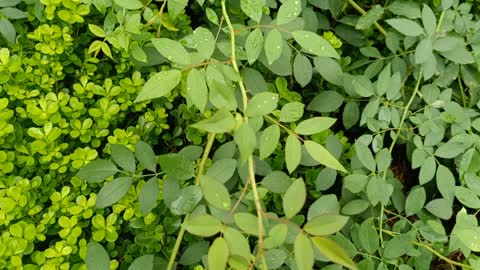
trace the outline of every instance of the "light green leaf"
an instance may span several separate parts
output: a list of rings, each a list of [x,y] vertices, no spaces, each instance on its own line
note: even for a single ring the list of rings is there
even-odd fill
[[[243,231],[248,234],[253,235],[258,235],[258,222],[257,224],[258,219],[256,216],[249,213],[243,212],[238,213],[234,214],[234,220],[236,225]]]
[[[390,152],[387,148],[383,148],[377,153],[375,158],[377,165],[378,171],[381,172],[385,171],[386,170],[390,167],[392,161],[392,157]]]
[[[424,34],[423,28],[419,26],[415,21],[407,19],[399,18],[401,19],[392,19],[386,20],[387,23],[394,28],[399,32],[406,36],[414,36],[412,37],[418,36]]]
[[[423,39],[417,46],[415,52],[415,62],[416,64],[420,64],[424,63],[433,56],[433,45],[430,39]]]
[[[358,227],[358,231],[360,246],[365,249],[368,253],[372,254],[376,252],[378,250],[379,246],[379,238],[376,229],[370,220],[366,220]]]
[[[234,174],[237,167],[237,163],[236,160],[232,159],[221,159],[217,161],[216,161],[210,166],[206,172],[206,176],[212,177],[217,181],[221,183],[226,183],[233,175]]]
[[[279,97],[278,94],[273,93],[269,92],[264,92],[254,95],[250,100],[248,104],[246,113],[248,117],[261,116],[265,115],[270,113],[277,108],[277,105]]]
[[[205,109],[207,105],[208,101],[208,90],[203,70],[199,70],[194,68],[189,72],[186,83],[186,89],[187,99],[193,103],[200,111],[202,114]]]
[[[271,29],[273,30],[269,31],[265,39],[264,47],[265,51],[265,54],[269,65],[272,65],[275,61],[279,59],[282,54],[283,48],[283,42],[282,37],[280,31],[276,29]]]
[[[355,27],[355,28],[360,30],[364,30],[369,28],[380,19],[382,18],[384,11],[384,9],[379,5],[375,5],[369,9],[368,12],[359,18]]]
[[[309,110],[323,113],[324,112],[331,112],[335,111],[342,105],[344,100],[343,96],[338,93],[335,91],[323,91],[312,99],[312,101],[306,106],[307,110]]]
[[[420,169],[419,177],[419,181],[420,185],[423,185],[433,179],[434,176],[437,168],[436,165],[435,158],[431,156],[430,156],[425,159],[425,160],[423,164]]]
[[[356,200],[352,200],[342,207],[341,213],[345,215],[356,215],[361,213],[367,209],[370,205],[370,202],[369,202],[365,200],[358,199]]]
[[[200,215],[188,218],[185,225],[185,229],[190,233],[199,236],[206,237],[210,237],[216,234],[220,231],[222,227],[222,223],[216,218],[207,214],[203,214],[205,215]]]
[[[202,56],[206,59],[209,59],[212,55],[215,49],[215,38],[211,32],[211,31],[207,29],[202,27],[199,27],[193,31],[193,41],[195,45],[195,48],[200,54]]]
[[[291,122],[295,122],[302,118],[304,111],[305,104],[298,102],[291,102],[284,105],[281,110],[279,118],[280,122],[287,122],[285,123]]]
[[[294,243],[294,252],[296,265],[298,270],[309,270],[313,269],[314,261],[314,251],[310,239],[304,234],[300,232],[297,236]]]
[[[312,235],[319,236],[325,236],[333,234],[341,230],[345,226],[349,219],[348,217],[339,215],[320,215],[315,217],[306,223],[303,228],[306,232]]]
[[[344,187],[353,193],[358,193],[362,191],[366,186],[368,182],[368,176],[359,174],[349,174],[343,179],[344,183]]]
[[[310,82],[312,78],[313,70],[310,60],[306,57],[300,53],[295,57],[295,58],[293,66],[293,71],[295,79],[300,85],[300,86],[304,87]],[[294,0],[297,1],[298,3],[298,0]]]
[[[299,140],[295,137],[295,135],[290,134],[287,138],[285,146],[285,156],[286,166],[289,173],[291,173],[297,168],[300,163],[301,159],[301,144]]]
[[[165,154],[158,157],[158,161],[162,169],[166,175],[174,178],[180,181],[187,180],[194,176],[194,168],[191,161],[189,160],[183,155],[176,153],[168,153],[170,154]]]
[[[227,242],[230,252],[232,256],[236,255],[241,257],[247,260],[250,260],[251,253],[249,243],[246,237],[244,237],[242,233],[239,231],[230,227],[226,227],[224,233],[224,237]]]
[[[271,228],[269,232],[268,237],[266,237],[264,242],[265,248],[269,249],[278,247],[282,245],[285,241],[287,237],[288,233],[288,225],[284,224],[276,224]]]
[[[143,87],[136,99],[135,98],[134,102],[139,102],[143,101],[162,97],[166,95],[180,83],[181,77],[181,72],[178,70],[172,69],[167,71],[161,71],[150,77]]]
[[[96,203],[96,208],[104,208],[109,206],[117,202],[127,193],[129,189],[132,184],[132,177],[119,177],[105,184],[100,190],[97,196]]]
[[[223,237],[219,237],[215,239],[210,247],[208,254],[208,269],[213,270],[222,270],[226,269],[227,262],[229,255],[229,250],[227,242]]]
[[[118,172],[117,167],[109,160],[104,160],[100,159],[91,162],[79,170],[76,176],[88,182],[94,183],[98,183],[111,176]]]
[[[314,57],[314,62],[316,70],[320,73],[323,78],[329,82],[336,85],[341,86],[343,85],[343,72],[341,67],[339,63],[335,60],[328,57],[316,57],[315,59]],[[335,91],[325,91],[328,92],[333,92],[339,94]]]
[[[318,143],[314,141],[306,140],[304,143],[306,149],[313,159],[325,166],[338,171],[347,172],[346,170],[340,162],[326,149],[321,145]]]
[[[372,153],[367,145],[366,145],[362,142],[358,140],[355,143],[355,149],[356,155],[359,160],[364,167],[373,172],[376,170],[376,162],[374,158],[373,157]]]
[[[281,171],[273,171],[263,178],[261,184],[265,187],[270,191],[276,193],[285,193],[292,183],[292,181],[290,177],[283,172]]]
[[[451,159],[456,157],[462,153],[464,152],[464,150],[463,143],[458,141],[449,141],[446,143],[444,143],[439,146],[435,152],[434,155],[442,158]]]
[[[235,119],[229,111],[225,110],[218,110],[213,116],[207,119],[201,121],[190,126],[203,131],[214,133],[222,133],[229,132],[235,128],[236,123]]]
[[[204,175],[200,177],[200,186],[202,190],[204,197],[208,203],[217,208],[225,210],[230,210],[231,206],[231,202],[230,195],[226,187],[221,183],[209,176]]]
[[[190,55],[181,43],[178,42],[171,39],[165,38],[155,38],[151,40],[153,45],[157,50],[161,54],[170,61],[171,61],[180,65],[187,65],[191,64],[191,59]]]
[[[429,211],[429,212],[438,217],[445,220],[449,220],[451,217],[453,213],[452,209],[452,205],[450,202],[445,199],[436,199],[431,201],[424,207]]]
[[[394,14],[407,17],[408,18],[412,19],[419,18],[421,17],[421,13],[420,8],[417,3],[418,2],[412,1],[406,1],[401,0],[397,1],[393,1],[388,7],[388,10]]]
[[[378,176],[371,176],[369,182],[367,186],[367,194],[368,198],[372,204],[374,206],[378,204],[380,202],[384,205],[388,204],[390,198],[393,193],[394,188],[393,187],[390,183],[388,183],[380,177]]]
[[[126,146],[118,144],[112,144],[111,147],[111,156],[114,162],[122,168],[129,172],[134,172],[136,168],[135,158],[134,155]]]
[[[89,30],[96,36],[99,37],[105,37],[106,33],[105,32],[102,28],[96,25],[92,24],[88,24],[88,26]]]
[[[302,10],[302,1],[296,0],[287,0],[283,2],[283,3],[280,7],[277,14],[277,24],[280,25],[286,24],[292,21],[299,16]]]
[[[252,127],[245,122],[243,122],[234,135],[234,140],[237,145],[240,152],[240,163],[244,164],[253,152],[256,146],[256,137],[255,132]]]
[[[307,194],[306,193],[306,188],[303,179],[299,178],[294,182],[290,186],[285,193],[283,200],[283,207],[286,218],[291,218],[297,214],[302,208],[305,203]]]
[[[424,207],[426,199],[426,193],[424,188],[422,187],[416,187],[411,190],[406,199],[405,206],[405,211],[408,217],[409,216],[417,214],[423,207]]]
[[[264,39],[262,31],[258,28],[254,30],[253,30],[248,36],[245,42],[245,50],[249,64],[251,65],[257,60],[261,53],[263,48],[264,48]]]
[[[21,0],[0,0],[0,7],[8,7],[15,6],[23,1]]]
[[[172,213],[176,215],[184,215],[190,213],[197,205],[203,197],[201,189],[197,186],[188,186],[182,189],[179,193],[171,194],[166,193],[167,187],[171,187],[172,191],[178,192],[179,186],[176,191],[174,186],[168,182],[172,181],[165,181],[164,188],[164,202],[168,197],[171,201],[169,207]],[[179,182],[176,180],[171,180],[175,183]],[[172,179],[171,177],[166,179]]]
[[[114,0],[114,3],[119,6],[123,8],[131,10],[140,9],[144,7],[144,6],[141,1],[137,0]]]
[[[146,185],[143,186],[138,198],[139,202],[139,207],[142,214],[145,215],[152,211],[155,207],[157,203],[157,201],[158,195],[160,191],[157,178],[153,177],[144,184]]]
[[[350,258],[346,253],[335,241],[325,237],[313,237],[312,240],[314,244],[320,252],[323,255],[331,261],[352,270],[356,270],[358,269],[354,262]]]
[[[467,188],[458,186],[456,187],[455,188],[455,195],[458,200],[465,206],[474,209],[479,209],[480,207],[480,200],[479,198],[474,192]]]
[[[291,33],[296,42],[304,49],[309,53],[314,55],[321,56],[336,58],[341,58],[329,42],[322,37],[313,32],[307,31],[295,31]]]
[[[263,131],[260,136],[259,149],[260,155],[260,159],[264,159],[271,155],[275,150],[276,149],[279,142],[280,134],[280,130],[279,126],[274,124],[263,130]]]
[[[152,254],[146,254],[148,255],[144,255],[135,259],[131,265],[129,266],[128,270],[153,270],[154,268],[154,255]]]
[[[258,23],[259,23],[262,17],[262,10],[265,5],[265,0],[240,0],[240,6],[243,12],[250,18]]]
[[[87,246],[86,259],[85,259],[87,267],[87,269],[109,270],[110,268],[110,259],[108,254],[104,247],[98,243],[93,241],[91,241]]]
[[[170,0],[167,2],[168,12],[168,13],[172,19],[174,19],[183,12],[188,3],[188,0]]]
[[[299,123],[295,129],[296,134],[307,135],[311,135],[319,133],[324,131],[331,127],[336,122],[336,118],[324,117],[314,117],[303,121]]]
[[[150,145],[142,141],[138,141],[135,145],[135,155],[140,164],[148,170],[154,172],[156,171],[156,159],[155,154],[153,150]]]
[[[206,15],[207,19],[215,25],[218,25],[218,16],[213,9],[207,7],[206,10]]]
[[[430,7],[428,5],[424,4],[423,6],[422,13],[422,21],[424,28],[426,32],[429,36],[434,34],[436,29],[437,24],[436,17],[434,13]]]
[[[139,43],[133,43],[131,49],[132,56],[133,56],[135,60],[145,63],[147,63],[148,59],[148,57],[144,50],[137,44]]]
[[[480,228],[475,228],[477,229],[463,229],[457,232],[456,234],[459,239],[471,250],[475,252],[480,252]]]
[[[455,178],[450,170],[446,167],[442,165],[439,165],[437,169],[436,176],[436,181],[437,187],[440,192],[442,195],[448,202],[453,203],[453,202],[455,195]]]

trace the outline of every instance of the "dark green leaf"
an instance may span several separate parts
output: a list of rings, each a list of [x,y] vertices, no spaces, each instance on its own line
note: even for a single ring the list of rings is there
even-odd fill
[[[88,269],[109,270],[110,268],[110,259],[108,254],[104,247],[98,243],[93,241],[92,241],[87,245],[86,260],[85,258],[86,264]]]
[[[109,206],[117,202],[127,193],[129,189],[132,184],[132,177],[119,177],[107,183],[102,187],[97,196],[96,203],[96,208],[104,208]]]
[[[190,213],[197,205],[203,197],[201,189],[197,186],[187,186],[181,190],[179,194],[174,194],[173,200],[169,206],[173,214],[178,215],[184,215]],[[170,194],[166,195],[163,196],[170,196]]]
[[[412,189],[410,193],[408,195],[405,204],[405,211],[408,216],[410,216],[418,213],[423,207],[425,205],[426,197],[425,189],[422,187],[417,187],[413,189]]]
[[[304,87],[310,82],[312,78],[313,70],[312,65],[309,59],[300,53],[295,57],[295,58],[293,66],[293,71],[295,79],[300,85],[300,86]],[[300,1],[294,0],[295,1],[299,2]]]
[[[315,57],[314,60],[315,67],[316,69],[324,79],[333,84],[340,86],[342,86],[343,82],[343,72],[341,67],[336,60],[326,57]],[[326,91],[328,92],[332,92],[336,93],[338,92],[332,91]]]
[[[117,167],[109,160],[103,160],[99,159],[91,162],[79,170],[76,176],[88,182],[96,183],[100,182],[113,175],[117,173],[118,171]]]
[[[343,124],[346,129],[349,129],[355,125],[359,120],[360,110],[357,102],[351,101],[346,104],[342,116]]]
[[[144,255],[135,259],[131,265],[129,266],[128,270],[153,270],[154,268],[154,255],[152,254],[146,254],[148,255]]]
[[[138,141],[135,145],[135,155],[140,164],[148,170],[154,172],[156,171],[156,159],[155,154],[152,148],[146,143],[142,141]]]
[[[369,9],[367,13],[360,17],[355,27],[357,29],[364,30],[369,28],[383,16],[384,10],[380,5],[375,5]]]
[[[370,205],[370,204],[368,201],[359,199],[357,200],[353,200],[349,202],[342,208],[341,213],[345,215],[356,215],[361,213],[367,209]]]
[[[286,192],[289,187],[292,183],[292,181],[290,177],[283,172],[281,171],[273,171],[263,178],[261,184],[266,187],[269,191],[276,193],[282,193]]]
[[[312,101],[308,104],[307,109],[308,110],[319,112],[332,112],[338,109],[342,104],[344,100],[343,96],[338,93],[335,91],[325,91],[314,97]]]
[[[139,195],[139,207],[142,214],[145,215],[152,211],[155,206],[156,206],[157,198],[160,191],[157,178],[154,177],[147,181],[143,187]]]
[[[291,33],[296,42],[304,49],[305,49],[307,53],[315,55],[336,58],[341,58],[329,42],[322,37],[313,32],[307,31],[295,31]]]
[[[133,152],[130,151],[126,146],[118,144],[114,144],[112,145],[111,146],[112,158],[114,162],[122,168],[129,172],[134,172],[136,168],[135,158]]]
[[[424,32],[422,28],[415,21],[407,19],[399,18],[401,19],[392,19],[386,20],[387,23],[398,31],[404,35],[409,36],[414,36],[412,37],[418,36],[424,34]]]
[[[159,164],[166,175],[174,178],[180,181],[189,179],[194,176],[194,168],[191,161],[181,154],[171,153],[169,154],[162,155],[158,157]]]

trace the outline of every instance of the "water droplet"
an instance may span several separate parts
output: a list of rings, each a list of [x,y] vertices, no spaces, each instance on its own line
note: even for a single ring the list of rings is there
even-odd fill
[[[304,36],[307,38],[310,36],[307,34]]]
[[[280,49],[282,47],[278,46],[277,45],[277,49]]]

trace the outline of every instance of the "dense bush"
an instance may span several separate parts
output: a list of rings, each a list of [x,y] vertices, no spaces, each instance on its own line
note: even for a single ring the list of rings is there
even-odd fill
[[[480,229],[477,218],[480,205],[480,12],[478,1],[444,0],[401,1],[307,0],[0,0],[0,183],[0,269],[255,269],[454,269],[480,269]]]

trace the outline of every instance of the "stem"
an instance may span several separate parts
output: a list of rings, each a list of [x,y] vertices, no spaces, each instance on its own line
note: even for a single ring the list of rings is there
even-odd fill
[[[204,150],[202,158],[198,167],[196,176],[195,181],[195,185],[198,185],[199,183],[200,176],[203,174],[206,162],[211,151],[212,146],[215,140],[215,133],[209,133],[207,137],[207,143]],[[186,230],[185,228],[185,224],[189,217],[188,213],[184,218],[178,234],[176,240],[175,244],[166,269],[171,270],[175,263],[176,255],[177,255]]]
[[[362,15],[362,16],[366,14],[367,12],[361,7],[353,0],[347,0],[348,3]],[[382,35],[387,36],[387,32],[385,30],[381,25],[376,22],[374,24],[375,26]]]

